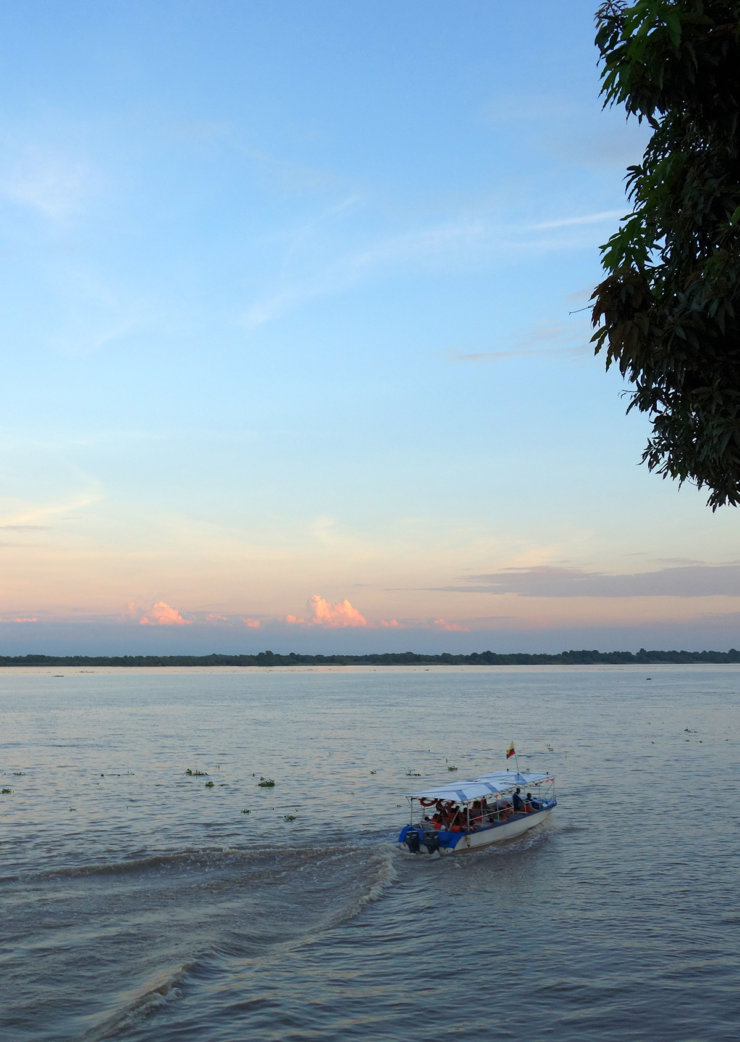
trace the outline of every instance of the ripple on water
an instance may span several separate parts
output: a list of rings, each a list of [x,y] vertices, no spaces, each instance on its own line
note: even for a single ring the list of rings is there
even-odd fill
[[[42,676],[0,691],[14,793],[5,801],[0,1026],[12,1042],[76,1042],[111,1038],[127,1042],[217,1042],[429,1038],[447,1035],[499,1038],[734,1042],[738,1010],[737,914],[731,900],[737,885],[738,830],[717,823],[712,788],[721,780],[725,808],[735,806],[739,670],[658,670],[648,692],[639,670],[522,670],[374,672],[70,675],[63,685]],[[406,817],[405,790],[445,778],[451,762],[463,777],[496,765],[513,734],[524,766],[542,767],[557,774],[560,805],[546,826],[512,843],[449,859],[414,858],[389,843]],[[275,778],[274,790],[259,789],[260,776]]]

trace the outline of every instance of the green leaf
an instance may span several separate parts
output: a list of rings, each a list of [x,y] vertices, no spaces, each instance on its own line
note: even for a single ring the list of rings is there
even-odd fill
[[[676,47],[680,46],[682,35],[682,27],[680,13],[674,8],[668,8],[664,13],[667,28],[671,43]]]

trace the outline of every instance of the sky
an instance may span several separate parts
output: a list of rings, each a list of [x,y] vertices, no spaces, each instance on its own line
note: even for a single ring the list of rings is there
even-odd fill
[[[626,412],[626,382],[593,354],[588,298],[601,277],[600,250],[628,209],[623,176],[648,141],[645,128],[602,106],[594,31],[595,1],[409,0],[26,0],[0,5],[0,344],[0,655],[301,652],[637,650],[641,648],[727,649],[740,646],[740,552],[737,515],[730,507],[711,513],[703,491],[662,480],[639,463],[650,429],[646,417]]]

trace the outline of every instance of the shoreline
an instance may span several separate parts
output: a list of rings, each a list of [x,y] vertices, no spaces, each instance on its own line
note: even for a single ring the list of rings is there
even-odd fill
[[[608,668],[676,666],[723,666],[740,665],[740,652],[733,649],[728,652],[642,651],[638,653],[623,652],[571,651],[558,654],[500,654],[489,652],[466,655],[426,655],[413,653],[366,655],[283,655],[265,651],[256,655],[158,656],[149,655],[131,656],[51,656],[32,654],[24,656],[0,656],[0,670],[17,672],[63,670],[79,673],[107,671],[178,671],[224,672],[261,671],[300,672],[391,670],[472,670],[483,671],[526,668]]]

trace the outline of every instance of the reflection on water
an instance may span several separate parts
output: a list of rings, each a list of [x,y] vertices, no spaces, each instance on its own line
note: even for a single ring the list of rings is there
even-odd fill
[[[0,1029],[11,1042],[118,1039],[133,1042],[352,1039],[432,1038],[441,1032],[523,1039],[734,1039],[739,1016],[737,918],[729,897],[738,883],[738,670],[732,667],[669,667],[585,668],[202,671],[0,672],[2,803],[3,950],[0,954]],[[438,781],[500,768],[509,739],[515,738],[521,767],[555,772],[560,805],[546,825],[508,844],[453,858],[413,857],[392,842],[407,815],[403,793]]]

